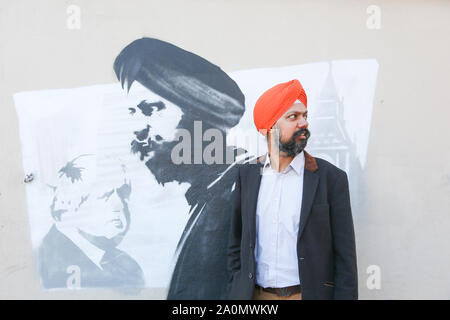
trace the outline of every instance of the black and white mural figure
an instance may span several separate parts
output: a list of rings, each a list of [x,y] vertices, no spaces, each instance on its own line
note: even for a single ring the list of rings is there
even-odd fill
[[[43,239],[38,251],[39,269],[43,286],[48,289],[53,288],[110,287],[119,288],[127,287],[136,288],[142,288],[145,284],[142,270],[136,261],[125,252],[116,248],[128,232],[131,220],[128,202],[132,190],[131,183],[125,176],[126,166],[122,164],[119,170],[123,170],[124,178],[122,182],[114,184],[109,182],[93,181],[89,174],[95,157],[91,154],[83,154],[68,162],[58,171],[58,181],[56,186],[49,186],[53,191],[53,196],[50,207],[50,213],[54,221],[53,225]]]
[[[142,38],[129,43],[111,63],[118,80],[113,83],[76,88],[18,92],[14,96],[19,121],[24,173],[33,173],[35,180],[25,185],[32,249],[38,259],[43,289],[63,288],[68,289],[91,287],[108,288],[153,288],[160,290],[160,299],[225,299],[227,282],[226,253],[236,164],[263,155],[267,150],[266,138],[257,133],[253,121],[253,107],[258,97],[267,89],[278,83],[299,78],[308,96],[309,129],[311,133],[306,150],[313,155],[330,161],[348,173],[355,224],[364,216],[364,172],[369,141],[373,103],[378,67],[377,61],[372,59],[327,61],[297,65],[241,70],[226,73],[219,67],[195,54],[163,41],[151,38]]]
[[[149,124],[144,128],[136,128],[135,138],[131,143],[131,149],[145,164],[160,184],[176,181],[180,183],[186,182],[191,185],[185,194],[189,207],[189,219],[178,243],[175,255],[176,262],[168,293],[167,299],[226,299],[227,274],[226,263],[226,251],[230,220],[231,198],[235,172],[233,164],[237,155],[244,151],[225,146],[227,130],[238,124],[245,110],[244,96],[235,81],[217,66],[196,55],[164,41],[151,38],[142,38],[133,42],[123,49],[115,61],[114,70],[124,89],[129,90],[136,80],[159,99],[150,101],[145,100],[130,109],[130,114],[141,113],[150,118],[156,117],[167,108],[176,108],[182,111],[181,120],[171,129],[172,134],[169,139],[165,138]],[[179,150],[180,140],[187,145],[187,149]],[[173,160],[178,156],[183,159],[182,163]],[[190,134],[182,136],[181,130]],[[165,119],[161,117],[158,121],[164,123]]]

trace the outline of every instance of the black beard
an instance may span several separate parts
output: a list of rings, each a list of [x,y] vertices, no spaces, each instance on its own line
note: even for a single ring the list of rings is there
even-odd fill
[[[287,156],[295,156],[301,152],[303,151],[307,144],[307,142],[310,136],[310,131],[307,129],[301,129],[297,131],[293,134],[293,135],[289,141],[283,143],[280,136],[279,141],[279,150],[286,153]],[[306,139],[301,139],[300,141],[296,141],[296,138],[304,133]]]

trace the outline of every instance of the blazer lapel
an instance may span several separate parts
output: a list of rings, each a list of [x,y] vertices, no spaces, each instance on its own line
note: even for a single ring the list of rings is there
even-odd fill
[[[305,227],[308,218],[310,214],[312,205],[319,181],[319,177],[315,173],[318,169],[317,163],[315,159],[304,150],[305,156],[305,166],[303,184],[303,190],[301,211],[298,235],[298,239],[300,239]]]
[[[265,159],[265,154],[257,159],[257,164],[250,165],[248,179],[248,187],[247,189],[249,193],[249,206],[248,219],[251,243],[254,249],[256,238],[256,214],[257,202],[262,175],[261,173]]]

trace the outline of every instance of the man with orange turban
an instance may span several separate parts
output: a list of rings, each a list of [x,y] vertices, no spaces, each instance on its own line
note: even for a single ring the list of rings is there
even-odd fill
[[[347,173],[323,159],[312,157],[304,149],[310,136],[307,119],[307,96],[300,82],[296,79],[277,85],[266,91],[257,101],[254,108],[254,122],[258,131],[267,137],[268,153],[258,158],[256,164],[241,164],[237,172],[232,213],[232,222],[228,248],[228,268],[229,276],[228,291],[230,299],[284,300],[315,299],[358,299],[356,249]]]

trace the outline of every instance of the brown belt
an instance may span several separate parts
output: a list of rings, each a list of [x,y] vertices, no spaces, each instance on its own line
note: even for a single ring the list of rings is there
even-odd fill
[[[289,296],[294,294],[301,293],[301,287],[300,285],[296,285],[287,287],[279,288],[275,288],[267,287],[269,288],[264,288],[258,285],[256,285],[257,288],[264,291],[275,294],[278,296],[283,297]]]

